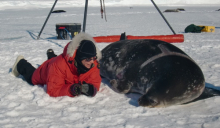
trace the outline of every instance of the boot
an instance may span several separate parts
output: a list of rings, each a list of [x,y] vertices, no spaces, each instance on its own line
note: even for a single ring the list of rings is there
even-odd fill
[[[20,74],[17,69],[17,65],[20,60],[23,59],[24,59],[24,57],[20,55],[19,55],[16,60],[12,68],[12,73],[11,71],[12,75],[15,75],[13,76],[18,77]]]
[[[47,53],[48,60],[52,58],[58,56],[54,53],[53,49],[49,49],[48,48]]]

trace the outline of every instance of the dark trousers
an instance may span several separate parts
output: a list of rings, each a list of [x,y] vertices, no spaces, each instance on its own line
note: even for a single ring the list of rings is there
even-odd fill
[[[36,69],[36,68],[32,66],[29,62],[26,61],[28,60],[22,59],[18,62],[17,66],[17,70],[24,78],[29,84],[33,85],[32,80],[32,76],[34,72]]]
[[[34,72],[36,69],[36,68],[32,66],[29,62],[26,61],[28,60],[22,59],[18,62],[17,66],[17,70],[24,78],[29,84],[33,85],[32,80],[32,76]],[[58,56],[53,53],[48,53],[47,56],[48,56],[48,60],[52,58]]]

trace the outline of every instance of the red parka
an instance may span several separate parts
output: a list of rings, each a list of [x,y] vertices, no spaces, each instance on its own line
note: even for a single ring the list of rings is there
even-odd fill
[[[47,86],[47,92],[50,96],[54,97],[63,96],[68,96],[73,97],[70,93],[69,89],[71,85],[75,84],[76,83],[82,83],[83,81],[89,84],[92,84],[98,90],[99,90],[101,81],[99,66],[99,65],[96,59],[94,62],[94,66],[87,72],[83,74],[78,74],[76,66],[74,65],[74,61],[76,50],[74,51],[73,56],[69,57],[69,55],[67,55],[67,50],[71,42],[65,46],[65,47],[62,54],[56,57],[50,59],[44,62],[41,66],[37,68],[33,74],[32,79],[32,83],[35,85],[42,85],[46,84]]]

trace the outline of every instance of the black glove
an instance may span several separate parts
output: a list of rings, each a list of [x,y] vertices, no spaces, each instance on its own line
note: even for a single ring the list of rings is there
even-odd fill
[[[97,91],[97,90],[94,86],[90,84],[85,84],[87,83],[83,82],[82,87],[82,92],[81,90],[82,94],[83,94],[87,96],[95,97],[94,96],[96,95]]]
[[[73,96],[77,96],[81,94],[82,88],[83,87],[79,84],[72,84],[74,85],[70,86],[70,92]]]

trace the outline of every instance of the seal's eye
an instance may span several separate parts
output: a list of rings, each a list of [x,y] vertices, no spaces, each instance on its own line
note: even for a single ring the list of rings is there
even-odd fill
[[[149,104],[153,107],[157,105],[158,103],[155,99],[149,98],[148,97]]]

